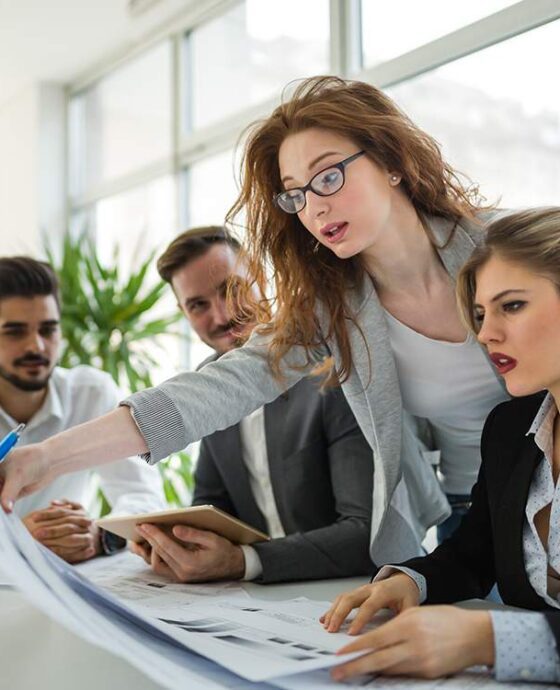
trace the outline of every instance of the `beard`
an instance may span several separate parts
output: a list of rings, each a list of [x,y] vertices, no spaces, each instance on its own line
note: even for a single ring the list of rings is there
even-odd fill
[[[0,366],[0,377],[12,385],[19,390],[26,392],[35,392],[43,390],[47,387],[50,377],[52,373],[52,369],[49,370],[44,378],[37,380],[32,380],[21,378],[16,374],[8,372],[4,368]]]

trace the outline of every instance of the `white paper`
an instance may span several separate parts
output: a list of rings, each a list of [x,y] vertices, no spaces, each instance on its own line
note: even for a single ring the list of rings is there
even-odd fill
[[[202,584],[185,584],[173,582],[152,572],[142,559],[129,552],[125,552],[114,556],[97,558],[74,567],[79,573],[98,586],[126,602],[140,602],[146,608],[175,607],[223,597],[249,599],[249,595],[239,582],[225,582]]]
[[[325,631],[318,620],[328,603],[302,600],[282,601],[265,601],[254,599],[245,602],[233,599],[222,599],[214,603],[194,604],[178,607],[170,613],[169,609],[144,608],[139,604],[131,604],[134,610],[146,616],[158,616],[154,623],[161,630],[200,654],[212,659],[234,673],[253,681],[268,681],[275,678],[322,668],[327,668],[359,655],[364,652],[343,657],[335,656],[336,650],[353,639],[345,633],[332,634]]]
[[[136,599],[125,606],[122,599],[93,585],[73,568],[34,541],[18,518],[0,512],[0,555],[12,581],[41,610],[85,640],[125,659],[164,688],[196,690],[270,690],[273,686],[282,690],[330,690],[343,687],[367,687],[396,690],[432,690],[436,688],[490,690],[509,688],[546,690],[556,686],[537,684],[497,684],[488,673],[466,673],[450,678],[428,681],[399,678],[361,677],[342,684],[331,681],[327,668],[344,660],[333,653],[350,638],[342,633],[332,635],[323,630],[317,619],[325,611],[327,603],[301,599],[281,602],[234,598],[216,600],[208,595],[203,603],[194,603],[186,596],[180,605],[165,605],[158,608],[152,604],[143,608]],[[267,684],[249,681],[267,679]],[[98,563],[95,569],[103,570],[104,564]],[[165,620],[155,621],[154,614]]]
[[[0,509],[0,548],[4,563],[18,589],[42,611],[87,641],[125,659],[164,688],[198,690],[222,690],[226,688],[264,690],[271,686],[251,684],[181,646],[127,609],[115,599],[99,590],[85,580],[68,565],[35,542],[15,515],[6,515]]]

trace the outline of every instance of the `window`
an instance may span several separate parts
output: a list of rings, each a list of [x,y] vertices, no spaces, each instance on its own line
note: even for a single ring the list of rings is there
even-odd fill
[[[125,276],[131,267],[136,268],[141,261],[146,258],[150,251],[164,247],[176,233],[177,222],[175,215],[175,183],[173,177],[167,176],[130,190],[104,199],[95,204],[91,216],[91,221],[101,259],[110,262],[116,247],[120,248],[120,267]]]
[[[70,191],[72,196],[78,196],[98,185],[115,179],[171,155],[171,45],[166,41],[112,73],[90,88],[72,99],[69,106]]]
[[[362,0],[362,31],[363,61],[365,66],[369,67],[403,54],[513,4],[515,0],[471,0],[467,2],[449,2],[449,0],[399,0],[395,2],[381,3],[375,0]]]
[[[189,36],[190,48],[186,53],[187,67],[192,77],[191,121],[193,129],[207,126],[247,107],[278,95],[285,84],[294,79],[327,72],[329,68],[329,4],[327,0],[282,0],[247,0],[216,19],[194,30]]]
[[[222,225],[226,214],[237,198],[238,192],[237,181],[238,171],[235,166],[233,150],[227,151],[204,159],[189,168],[187,179],[188,189],[187,193],[188,215],[188,224],[192,226],[215,225]]]
[[[361,37],[365,79],[377,79],[416,122],[439,141],[449,162],[478,182],[487,199],[507,207],[557,203],[560,196],[560,101],[553,77],[547,77],[560,43],[560,8],[555,12],[552,1],[476,0],[459,4],[445,0],[397,0],[391,4],[368,0],[298,0],[226,0],[210,3],[190,3],[183,23],[179,18],[159,44],[153,44],[73,94],[68,106],[69,204],[72,223],[93,230],[102,256],[109,260],[116,245],[121,246],[120,267],[124,274],[152,249],[162,250],[169,240],[187,227],[221,223],[238,194],[239,160],[234,159],[234,147],[243,128],[276,100],[288,82],[316,74],[334,73],[340,65],[352,70],[359,59]],[[494,46],[434,69],[432,65],[453,59],[454,40],[446,35],[480,20],[485,42]],[[176,340],[165,359],[166,374],[183,364],[194,365],[210,352],[199,343],[180,350]],[[472,31],[462,33],[461,54],[480,48]],[[504,22],[486,18],[503,9]],[[418,54],[399,60],[400,56],[422,46]],[[532,28],[504,42],[503,37]]]
[[[536,76],[558,51],[560,39],[560,20],[451,63],[420,77],[392,88],[389,92],[417,124],[438,140],[442,146],[445,157],[480,186],[482,192],[490,202],[499,202],[502,207],[516,207],[557,204],[560,197],[560,94],[551,82]]]

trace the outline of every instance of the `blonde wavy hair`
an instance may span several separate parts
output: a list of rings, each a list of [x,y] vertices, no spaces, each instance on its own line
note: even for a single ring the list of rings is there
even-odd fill
[[[288,215],[274,205],[273,196],[282,189],[278,161],[279,147],[288,136],[312,128],[327,130],[349,139],[381,169],[398,172],[402,177],[401,186],[420,216],[435,215],[456,221],[463,216],[473,217],[481,206],[477,188],[463,184],[456,172],[443,159],[437,142],[418,127],[382,92],[369,84],[326,76],[307,79],[299,83],[292,95],[274,110],[268,118],[252,126],[248,133],[242,163],[240,195],[227,216],[227,222],[235,226],[237,218],[246,214],[246,257],[251,275],[263,294],[267,281],[272,280],[274,296],[273,301],[264,299],[254,307],[261,332],[270,336],[269,360],[274,374],[281,378],[281,360],[291,347],[299,345],[304,347],[311,362],[311,349],[320,344],[315,312],[316,304],[320,301],[328,314],[329,326],[324,339],[335,338],[342,357],[338,367],[330,366],[324,371],[328,385],[346,381],[351,368],[352,355],[348,332],[348,322],[357,323],[348,303],[348,292],[362,280],[364,270],[358,257],[342,260],[322,245],[314,252],[315,241],[296,215]],[[249,285],[241,301],[249,300],[251,296]]]
[[[555,283],[560,291],[560,207],[546,207],[521,211],[506,215],[489,224],[484,244],[476,249],[459,273],[456,286],[457,301],[462,319],[466,326],[475,334],[478,329],[475,314],[476,278],[480,269],[494,256],[519,264],[537,274],[547,277]]]

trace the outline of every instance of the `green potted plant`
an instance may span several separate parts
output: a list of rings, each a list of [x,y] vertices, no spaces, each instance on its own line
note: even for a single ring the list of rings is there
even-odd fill
[[[163,280],[149,285],[148,273],[154,259],[154,251],[145,259],[138,269],[125,278],[120,275],[118,248],[114,253],[111,267],[104,265],[100,260],[94,243],[86,231],[73,237],[69,232],[64,237],[59,261],[51,247],[46,248],[49,261],[56,271],[60,279],[62,309],[61,322],[64,341],[60,365],[67,368],[85,363],[108,372],[123,391],[134,392],[153,385],[150,372],[157,363],[148,345],[157,344],[158,336],[171,334],[180,337],[172,328],[181,318],[179,313],[162,316],[152,316],[167,287]],[[184,505],[193,487],[191,457],[182,450],[158,464],[163,481],[167,501],[174,506]],[[100,514],[107,512],[108,506],[104,497],[100,494]]]

